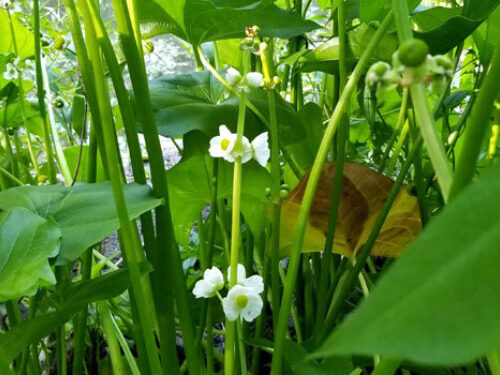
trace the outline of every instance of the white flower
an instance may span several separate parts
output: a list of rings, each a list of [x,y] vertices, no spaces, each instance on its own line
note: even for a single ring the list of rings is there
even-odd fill
[[[213,267],[205,270],[204,274],[204,278],[196,282],[193,290],[193,294],[198,298],[202,297],[205,298],[209,298],[215,296],[218,291],[224,287],[224,282],[222,273],[217,267]]]
[[[240,317],[249,322],[253,321],[256,317],[260,315],[263,306],[263,302],[261,298],[254,288],[245,287],[240,285],[235,285],[228,293],[228,294],[222,301],[223,309],[228,320],[233,321]]]
[[[251,144],[252,148],[252,153],[254,158],[261,166],[265,167],[270,156],[270,152],[268,144],[268,132],[265,132],[255,137]]]
[[[241,79],[241,75],[240,72],[232,67],[231,67],[227,70],[226,75],[226,77],[225,77],[227,81],[231,86],[235,86],[239,83]]]
[[[246,77],[248,86],[253,89],[260,88],[263,84],[264,78],[262,74],[258,72],[249,72]]]
[[[14,80],[18,78],[18,71],[16,67],[13,63],[7,63],[6,68],[6,69],[3,75],[4,79],[9,80]]]
[[[233,150],[236,141],[237,135],[232,133],[227,127],[226,125],[219,125],[219,136],[213,137],[210,141],[210,145],[209,152],[212,157],[223,158],[228,161],[234,161],[234,157],[230,155]]]
[[[233,133],[224,125],[219,126],[219,136],[213,137],[210,141],[209,153],[213,157],[220,158],[222,157],[225,161],[234,162],[240,156],[243,164],[252,158],[252,147],[248,139],[244,136],[242,137],[241,146],[238,150],[235,147],[237,136],[238,135]]]
[[[257,294],[263,293],[264,287],[263,278],[259,275],[254,275],[247,278],[246,276],[246,272],[245,268],[242,264],[238,264],[237,269],[237,284],[248,288],[252,288]],[[228,267],[227,274],[228,282],[230,281],[231,267]]]

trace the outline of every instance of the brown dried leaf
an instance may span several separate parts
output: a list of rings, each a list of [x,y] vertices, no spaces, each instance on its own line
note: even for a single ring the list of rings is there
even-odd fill
[[[344,168],[339,210],[333,252],[348,256],[352,256],[357,253],[366,241],[393,184],[392,180],[364,166],[353,163],[345,163]],[[407,186],[403,185],[392,207],[372,250],[373,256],[397,257],[421,230],[421,223],[417,199],[407,193]],[[335,163],[327,163],[324,167],[312,205],[302,252],[312,252],[323,251],[327,229],[335,167]],[[296,220],[309,175],[308,171],[282,204],[280,241],[281,257],[289,255],[292,244]]]

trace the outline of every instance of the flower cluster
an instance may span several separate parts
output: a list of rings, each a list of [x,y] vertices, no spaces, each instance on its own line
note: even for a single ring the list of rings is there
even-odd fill
[[[212,138],[210,142],[209,152],[212,157],[218,158],[222,158],[227,161],[234,162],[239,156],[243,164],[254,158],[261,166],[265,167],[270,156],[270,152],[268,144],[268,132],[263,133],[254,138],[254,139],[251,143],[246,136],[242,136],[240,145],[237,144],[237,134],[231,132],[226,125],[219,125],[219,135]]]
[[[419,81],[431,84],[433,91],[439,93],[444,83],[453,76],[453,65],[450,59],[443,55],[430,56],[427,44],[421,40],[417,39],[412,39],[403,43],[398,50],[393,54],[392,61],[392,66],[385,62],[377,62],[370,67],[366,76],[366,85],[370,88],[376,90],[381,88],[387,90],[393,89],[397,85],[404,87],[408,87],[412,84]]]
[[[205,270],[203,279],[199,280],[194,286],[193,293],[196,298],[210,298],[217,295],[222,301],[223,310],[228,320],[234,321],[239,317],[249,322],[253,321],[260,313],[263,306],[263,302],[260,296],[264,289],[263,278],[259,275],[254,275],[247,278],[245,267],[238,263],[237,272],[237,283],[229,291],[226,297],[222,298],[218,292],[224,288],[224,278],[222,272],[216,267]],[[230,266],[227,271],[227,279],[228,283],[231,272]]]
[[[262,74],[258,72],[250,72],[246,74],[245,78],[243,78],[240,72],[232,67],[228,67],[226,74],[226,79],[230,86],[235,87],[237,91],[250,91],[250,89],[256,89],[263,86],[264,78]]]
[[[13,61],[6,64],[6,68],[3,74],[3,78],[7,80],[17,80],[21,72],[24,78],[28,79],[28,80],[33,78],[34,70],[34,65],[32,61],[28,59],[21,61],[20,57],[16,57]]]

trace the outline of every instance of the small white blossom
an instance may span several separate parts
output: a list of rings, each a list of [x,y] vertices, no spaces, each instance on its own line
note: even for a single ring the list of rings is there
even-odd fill
[[[246,77],[248,86],[252,89],[260,88],[263,84],[264,78],[262,74],[258,72],[249,72]]]
[[[240,82],[242,77],[241,76],[240,72],[232,67],[231,67],[227,70],[226,75],[226,79],[229,84],[234,87],[235,86]]]
[[[224,286],[223,274],[217,267],[213,267],[205,270],[203,279],[197,281],[195,285],[193,290],[193,294],[198,298],[209,298],[215,296],[217,292],[223,288]]]
[[[222,158],[227,161],[233,162],[240,156],[243,164],[252,158],[252,147],[248,139],[244,135],[242,138],[240,147],[235,148],[237,136],[237,134],[231,132],[224,124],[219,127],[219,136],[213,137],[210,141],[209,153],[213,157],[218,158]]]
[[[253,321],[256,317],[260,315],[263,305],[262,299],[254,288],[245,287],[240,285],[235,285],[228,293],[227,297],[222,300],[223,309],[228,320],[233,321],[240,317],[249,322]]]
[[[18,71],[14,63],[7,63],[6,68],[6,69],[3,75],[4,79],[9,80],[14,80],[18,78]]]
[[[268,161],[270,156],[270,152],[268,142],[268,132],[265,132],[255,137],[251,144],[252,148],[252,154],[254,158],[261,166],[265,167]]]
[[[228,161],[234,161],[234,157],[230,155],[235,145],[236,140],[237,136],[228,129],[226,125],[219,125],[219,136],[213,137],[210,141],[210,145],[209,152],[212,157],[220,158],[221,157]]]
[[[246,272],[245,268],[242,264],[238,264],[237,269],[237,284],[248,288],[252,288],[258,294],[262,293],[264,289],[263,278],[259,275],[254,275],[247,278],[246,276]],[[231,267],[228,267],[227,274],[228,282],[229,282],[231,271]]]

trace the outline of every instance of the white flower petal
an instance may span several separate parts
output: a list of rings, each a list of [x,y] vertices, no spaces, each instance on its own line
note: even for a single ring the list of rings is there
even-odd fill
[[[209,154],[213,157],[223,157],[225,153],[222,149],[221,146],[222,137],[220,136],[214,136],[210,141]]]
[[[225,124],[223,124],[219,126],[219,133],[221,137],[225,137],[228,138],[234,135],[228,128]]]
[[[202,279],[198,281],[197,281],[193,289],[193,294],[194,294],[196,298],[208,298],[212,297],[211,293],[212,291],[212,287],[206,280]]]
[[[262,293],[264,289],[264,287],[263,278],[259,275],[253,275],[243,281],[243,285],[246,287],[254,289],[254,291],[258,294]]]
[[[241,153],[242,163],[245,163],[252,159],[252,148],[250,143],[248,139],[244,136],[243,135],[242,142],[242,148]]]
[[[252,321],[260,315],[263,306],[263,302],[261,297],[257,294],[249,293],[251,294],[247,294],[248,299],[248,303],[246,307],[242,310],[241,314],[244,319],[248,322]]]
[[[258,136],[253,140],[251,144],[253,152],[253,155],[256,160],[261,166],[265,167],[268,161],[270,156],[270,152],[268,142],[268,132],[264,132]]]
[[[231,86],[235,86],[236,84],[240,82],[241,78],[241,73],[232,67],[231,67],[227,70],[226,75],[226,77],[225,77],[227,81]]]
[[[249,72],[246,77],[248,86],[253,89],[259,88],[263,83],[264,78],[262,74],[258,72]]]
[[[213,267],[205,270],[204,275],[204,280],[216,286],[219,285],[224,284],[223,275],[221,271],[216,267],[215,266]]]

